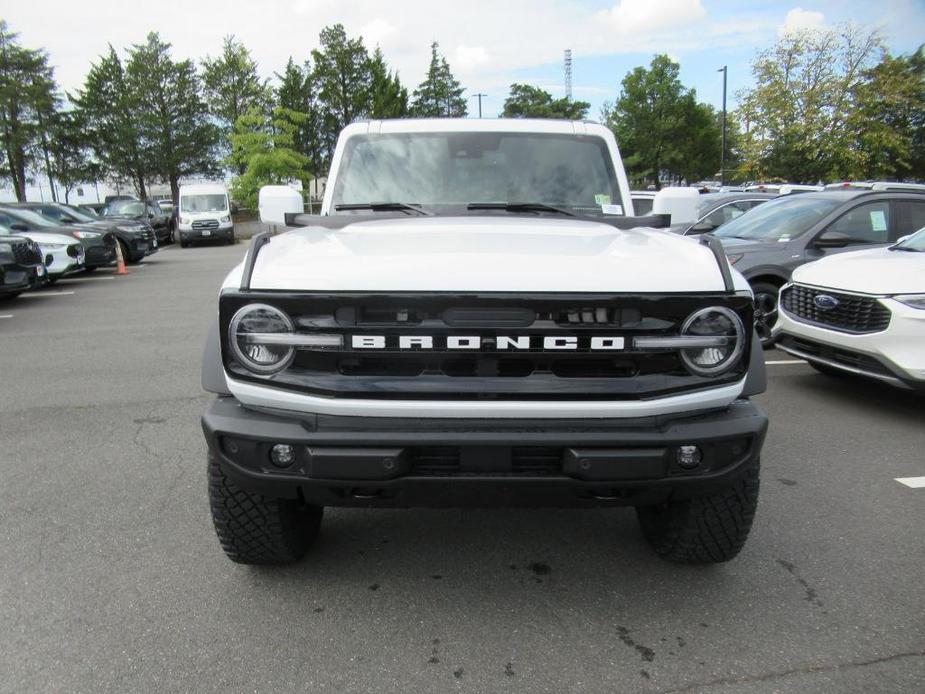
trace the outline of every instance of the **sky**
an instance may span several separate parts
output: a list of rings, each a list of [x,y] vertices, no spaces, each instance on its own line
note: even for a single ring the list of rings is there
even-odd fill
[[[801,0],[797,2],[758,0],[519,0],[390,0],[198,0],[143,2],[120,0],[47,1],[40,3],[10,3],[1,14],[25,46],[46,48],[60,85],[68,91],[80,87],[89,66],[112,45],[119,50],[142,41],[150,30],[173,44],[174,57],[199,59],[220,54],[223,36],[234,35],[248,47],[267,79],[282,71],[290,55],[300,63],[308,58],[322,27],[340,21],[351,36],[361,35],[369,48],[379,45],[410,91],[423,79],[430,58],[430,42],[436,40],[468,96],[484,92],[483,115],[497,116],[513,81],[539,85],[557,97],[564,95],[563,50],[570,47],[573,54],[573,98],[591,102],[590,118],[599,119],[602,104],[618,97],[621,79],[634,67],[648,64],[654,54],[667,53],[680,63],[682,83],[697,90],[698,99],[719,107],[722,101],[722,75],[716,71],[727,64],[729,108],[734,106],[736,92],[751,85],[750,63],[758,50],[771,46],[782,33],[795,28],[832,26],[849,21],[881,32],[890,53],[912,53],[925,39],[925,0]],[[469,114],[476,115],[478,102],[471,97]]]

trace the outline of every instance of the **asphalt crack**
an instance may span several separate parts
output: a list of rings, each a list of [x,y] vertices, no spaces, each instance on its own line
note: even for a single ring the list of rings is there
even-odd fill
[[[680,688],[661,690],[659,694],[680,694],[701,689],[710,689],[720,686],[764,682],[796,675],[801,675],[832,672],[864,667],[909,658],[925,657],[925,650],[906,652],[872,659],[842,663],[810,665],[794,669],[728,678],[719,678],[707,681],[693,683]]]

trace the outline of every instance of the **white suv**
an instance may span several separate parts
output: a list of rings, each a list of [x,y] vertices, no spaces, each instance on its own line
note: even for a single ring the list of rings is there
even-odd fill
[[[925,390],[925,242],[925,228],[892,246],[836,255],[802,266],[794,271],[792,281],[781,289],[779,318],[774,330],[778,347],[792,355],[805,359],[820,371],[827,373],[852,373],[880,380],[899,387]]]

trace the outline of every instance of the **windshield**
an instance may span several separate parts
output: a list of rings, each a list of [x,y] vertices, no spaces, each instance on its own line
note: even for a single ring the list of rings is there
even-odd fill
[[[143,216],[145,212],[145,207],[144,202],[129,200],[127,201],[112,201],[104,210],[104,216],[127,216],[132,217]]]
[[[94,215],[92,216],[84,211],[70,206],[63,206],[63,211],[68,215],[76,219],[81,222],[89,222],[98,221],[99,217]]]
[[[372,203],[413,203],[437,212],[442,207],[456,207],[485,202],[540,203],[581,212],[602,212],[602,205],[621,205],[618,183],[606,142],[599,137],[532,133],[417,133],[351,137],[347,142],[333,192],[333,206]]]
[[[925,251],[925,227],[924,227],[903,241],[895,245],[895,247],[905,249],[917,251]]]
[[[809,230],[812,226],[839,206],[842,201],[838,199],[823,199],[817,196],[810,197],[805,194],[797,197],[773,200],[756,207],[748,213],[728,222],[715,232],[715,236],[722,238],[738,238],[771,242],[784,242],[797,238]]]
[[[59,222],[31,210],[22,208],[8,211],[8,215],[13,218],[14,224],[17,220],[21,220],[26,223],[34,226],[47,227],[56,227],[61,226]]]
[[[182,195],[180,198],[180,208],[182,212],[195,213],[218,212],[224,211],[228,209],[227,196],[224,194],[198,194],[196,195]]]

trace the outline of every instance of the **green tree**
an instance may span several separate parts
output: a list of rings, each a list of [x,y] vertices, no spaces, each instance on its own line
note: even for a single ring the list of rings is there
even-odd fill
[[[84,124],[86,137],[104,177],[118,181],[130,181],[141,198],[146,198],[148,185],[153,173],[152,152],[142,138],[142,127],[139,117],[142,97],[129,81],[122,63],[114,48],[110,44],[108,53],[90,67],[83,88],[69,98],[75,105]]]
[[[687,135],[675,144],[676,153],[669,165],[670,170],[678,177],[688,182],[696,181],[711,177],[721,170],[722,136],[721,113],[717,114],[716,110],[710,105],[697,102],[695,90],[691,90],[683,99],[683,130]],[[731,163],[727,155],[727,166]]]
[[[18,201],[25,201],[27,178],[27,172],[34,167],[38,153],[44,155],[45,170],[50,169],[47,155],[48,147],[47,126],[48,114],[53,113],[58,103],[58,97],[52,69],[48,64],[47,56],[43,50],[27,49],[19,44],[17,34],[10,31],[5,21],[0,20],[0,137],[3,143],[3,155],[0,159],[0,177],[10,179]]]
[[[234,178],[231,187],[234,198],[250,209],[257,209],[259,190],[263,185],[284,184],[294,180],[305,181],[310,175],[307,169],[309,159],[293,148],[297,124],[305,119],[306,115],[277,106],[269,122],[264,112],[256,108],[239,118],[231,135],[232,151],[229,163],[237,169],[243,169],[244,173]]]
[[[748,124],[744,138],[752,166],[762,172],[763,176],[799,182],[812,182],[848,177],[863,166],[863,154],[857,146],[857,136],[850,126],[859,88],[882,51],[880,38],[876,32],[867,32],[852,25],[830,30],[806,30],[787,33],[770,49],[759,52],[752,65],[755,86],[738,94],[740,109]]]
[[[408,91],[401,83],[397,72],[393,74],[388,68],[381,50],[377,46],[369,63],[370,83],[370,100],[369,117],[376,119],[403,118],[408,116]]]
[[[227,36],[224,40],[222,54],[216,58],[206,57],[202,62],[202,79],[204,91],[211,115],[218,121],[222,131],[222,149],[227,154],[230,150],[230,134],[239,117],[254,108],[268,110],[272,95],[266,81],[259,77],[256,63],[252,58],[247,48],[233,36]]]
[[[865,81],[858,86],[855,93],[857,107],[850,119],[852,130],[859,133],[859,149],[864,159],[856,177],[897,180],[908,178],[925,178],[925,158],[922,146],[925,139],[925,59],[921,50],[910,56],[892,57],[886,54],[881,62],[867,72]]]
[[[178,200],[180,178],[192,175],[217,175],[219,171],[216,153],[219,137],[218,127],[210,121],[207,108],[201,96],[202,87],[192,60],[174,61],[170,55],[170,44],[162,41],[157,33],[148,34],[146,43],[132,47],[126,71],[131,86],[136,93],[144,95],[139,101],[138,118],[143,139],[150,148],[154,169],[170,186],[173,199]]]
[[[329,162],[339,131],[356,119],[365,117],[369,113],[370,63],[368,53],[361,38],[349,39],[342,24],[335,25],[323,28],[320,34],[320,49],[312,50],[311,54],[314,67],[311,75],[323,116],[322,145],[325,166]]]
[[[418,117],[464,117],[468,114],[466,100],[462,97],[463,89],[453,75],[445,58],[438,50],[439,45],[435,40],[431,45],[431,60],[425,80],[414,90],[411,108],[411,114]]]
[[[65,202],[69,202],[69,194],[78,184],[97,180],[100,172],[98,165],[92,160],[86,134],[87,130],[82,114],[77,110],[55,113],[50,130],[49,145],[49,155],[51,174],[64,191]]]
[[[692,92],[683,87],[679,78],[679,65],[666,55],[657,55],[652,59],[649,68],[637,67],[623,78],[621,92],[615,104],[605,106],[604,115],[606,124],[615,132],[630,178],[652,182],[658,187],[662,171],[679,173],[689,166],[683,162],[685,146],[689,137],[689,119],[697,113],[691,106]]]
[[[586,118],[591,105],[587,102],[581,101],[573,101],[567,98],[553,99],[552,95],[541,88],[525,84],[511,84],[509,95],[505,101],[501,116],[507,118],[551,118],[573,120],[581,120]]]
[[[310,171],[317,176],[322,170],[325,153],[323,145],[324,140],[321,134],[324,118],[315,91],[312,73],[307,62],[304,68],[300,66],[290,57],[283,74],[275,73],[280,85],[276,88],[276,105],[284,110],[302,114],[307,116],[295,124],[292,149],[308,158]]]

